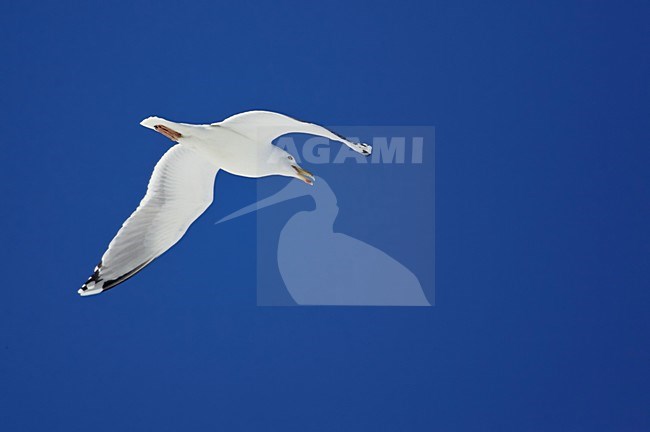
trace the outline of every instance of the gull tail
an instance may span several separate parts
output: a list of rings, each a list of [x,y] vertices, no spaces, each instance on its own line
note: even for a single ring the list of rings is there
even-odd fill
[[[154,130],[156,125],[161,125],[169,126],[175,124],[172,122],[159,117],[153,116],[151,116],[141,121],[140,124],[141,125],[147,128]]]

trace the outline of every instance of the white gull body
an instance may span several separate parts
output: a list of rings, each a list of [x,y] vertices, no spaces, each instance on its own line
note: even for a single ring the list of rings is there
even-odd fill
[[[288,133],[304,133],[322,136],[343,143],[355,151],[365,155],[371,154],[371,147],[366,144],[352,142],[316,124],[305,122],[277,113],[265,111],[251,111],[232,116],[222,122],[205,125],[178,123],[156,117],[150,117],[141,122],[143,126],[157,131],[178,143],[165,153],[156,166],[149,182],[147,193],[136,210],[126,221],[113,239],[93,273],[77,292],[83,296],[98,294],[123,282],[134,275],[178,242],[190,226],[212,204],[215,176],[220,169],[239,176],[258,178],[273,175],[294,177],[312,185],[314,178],[311,173],[298,166],[293,156],[272,144],[272,140]]]

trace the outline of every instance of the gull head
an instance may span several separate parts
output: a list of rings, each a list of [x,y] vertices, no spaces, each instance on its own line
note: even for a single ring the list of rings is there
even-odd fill
[[[313,185],[315,178],[313,174],[307,170],[299,166],[294,157],[287,152],[279,148],[275,147],[268,164],[273,165],[274,173],[283,176],[296,178],[310,185]]]

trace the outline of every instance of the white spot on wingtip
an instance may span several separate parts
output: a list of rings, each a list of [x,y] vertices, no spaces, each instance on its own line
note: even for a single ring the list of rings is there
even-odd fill
[[[88,296],[99,294],[104,290],[100,289],[98,290],[86,289],[88,290],[79,289],[78,292],[79,295],[83,297]]]

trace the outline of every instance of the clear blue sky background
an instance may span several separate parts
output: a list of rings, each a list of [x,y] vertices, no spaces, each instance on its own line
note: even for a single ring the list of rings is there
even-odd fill
[[[650,431],[649,324],[650,249],[649,6],[644,2],[462,2],[201,2],[8,2],[0,15],[1,177],[2,211],[0,317],[0,429],[8,431],[220,430],[607,431]],[[432,308],[256,308],[255,276],[246,270],[254,259],[254,219],[221,231],[212,223],[228,211],[212,207],[174,250],[125,285],[98,298],[82,299],[75,294],[120,224],[139,202],[154,164],[168,144],[137,124],[152,113],[191,122],[211,122],[251,108],[274,109],[328,125],[436,125],[436,306]],[[222,176],[217,197],[229,209],[235,210],[255,198],[254,181]]]

